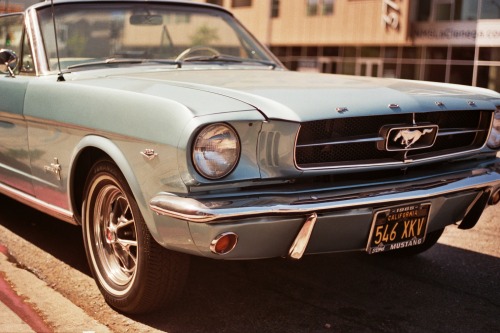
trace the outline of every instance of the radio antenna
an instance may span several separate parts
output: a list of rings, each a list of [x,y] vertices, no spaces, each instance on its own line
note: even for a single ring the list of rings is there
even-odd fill
[[[53,25],[55,41],[56,52],[58,71],[58,76],[57,81],[60,82],[66,81],[61,70],[60,60],[58,42],[58,38],[56,26],[55,17],[54,4],[54,0],[51,0],[51,9]]]

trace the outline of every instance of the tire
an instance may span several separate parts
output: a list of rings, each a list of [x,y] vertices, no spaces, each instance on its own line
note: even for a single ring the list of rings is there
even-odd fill
[[[443,233],[444,232],[444,228],[438,230],[430,232],[426,236],[424,243],[417,245],[397,250],[391,251],[386,252],[387,254],[395,256],[403,256],[408,257],[417,255],[428,250],[436,244]]]
[[[94,164],[87,179],[84,192],[84,201],[82,206],[83,220],[83,235],[86,253],[91,271],[96,282],[107,303],[120,312],[131,314],[146,313],[167,306],[179,297],[187,277],[190,256],[165,249],[154,240],[148,229],[124,177],[116,165],[108,160],[100,160]]]

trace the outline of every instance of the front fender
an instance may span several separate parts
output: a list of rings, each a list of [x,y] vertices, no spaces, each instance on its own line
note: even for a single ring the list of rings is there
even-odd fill
[[[124,176],[143,214],[148,210],[146,209],[142,209],[146,207],[146,202],[133,171],[123,152],[114,142],[107,138],[95,135],[89,135],[82,138],[82,139],[75,147],[71,156],[70,169],[70,175],[68,178],[68,185],[69,193],[74,193],[79,190],[83,192],[83,188],[79,189],[75,188],[75,179],[78,168],[78,160],[83,151],[90,148],[97,149],[110,157],[110,159],[114,161]],[[80,207],[73,207],[73,211],[78,211]]]
[[[160,236],[155,221],[159,217],[149,209],[147,197],[149,192],[157,190],[151,186],[144,180],[140,178],[134,168],[142,167],[147,169],[149,161],[146,161],[140,156],[138,146],[145,146],[143,142],[136,143],[115,141],[105,137],[96,135],[88,135],[83,138],[75,147],[72,153],[68,188],[72,198],[73,211],[80,211],[81,207],[81,200],[75,200],[75,196],[78,191],[83,192],[83,187],[86,180],[78,178],[86,178],[90,170],[91,164],[95,161],[84,161],[88,163],[82,163],[82,158],[87,159],[89,155],[85,153],[92,149],[95,152],[99,151],[101,156],[105,154],[116,164],[124,176],[141,212],[147,226],[154,239],[165,247],[169,247],[169,244],[176,244],[188,252],[193,251],[190,248],[194,246],[189,232],[188,226],[186,222],[173,219],[169,224],[169,228],[173,228],[176,232],[170,234],[170,237]],[[153,168],[162,168],[161,165],[152,165]],[[89,167],[83,167],[82,164],[87,164]],[[143,164],[137,164],[142,161]]]

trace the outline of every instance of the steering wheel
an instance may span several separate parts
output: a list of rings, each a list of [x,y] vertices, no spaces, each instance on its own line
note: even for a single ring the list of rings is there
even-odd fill
[[[178,55],[175,61],[181,61],[185,59],[191,54],[197,52],[208,52],[214,55],[215,56],[219,56],[220,52],[213,48],[208,46],[204,46],[200,45],[202,46],[194,46],[186,49]]]

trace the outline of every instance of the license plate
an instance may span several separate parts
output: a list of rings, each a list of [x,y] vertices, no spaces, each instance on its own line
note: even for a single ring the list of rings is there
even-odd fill
[[[376,211],[373,218],[371,231],[366,251],[370,254],[403,248],[422,244],[424,242],[426,233],[430,208],[430,203],[415,204],[395,207]]]

